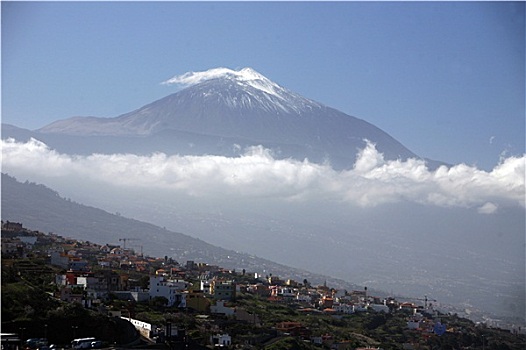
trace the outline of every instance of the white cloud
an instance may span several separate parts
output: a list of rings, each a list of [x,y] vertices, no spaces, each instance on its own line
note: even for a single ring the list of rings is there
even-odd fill
[[[478,212],[482,214],[492,214],[496,212],[498,208],[496,205],[490,202],[488,202],[479,208],[478,207]]]
[[[260,146],[248,149],[239,157],[231,158],[220,156],[170,156],[160,153],[147,156],[128,154],[73,156],[58,153],[34,139],[26,143],[19,143],[12,140],[2,141],[2,171],[14,176],[31,174],[31,181],[40,181],[44,178],[69,178],[127,188],[151,188],[202,197],[235,199],[240,198],[273,198],[291,201],[328,200],[348,203],[365,207],[372,207],[386,203],[406,201],[445,207],[476,207],[480,213],[489,214],[504,206],[525,206],[525,156],[502,159],[499,165],[489,172],[462,164],[450,168],[443,166],[431,172],[422,160],[411,159],[404,161],[386,161],[371,143],[359,152],[353,170],[336,171],[327,165],[321,165],[303,161],[274,159],[269,151]]]

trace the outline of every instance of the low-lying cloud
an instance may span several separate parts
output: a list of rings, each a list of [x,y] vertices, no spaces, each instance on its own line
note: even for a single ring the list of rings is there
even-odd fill
[[[88,156],[80,156],[57,153],[35,138],[23,144],[10,139],[2,142],[2,171],[17,177],[32,174],[29,180],[38,182],[45,178],[72,178],[122,187],[159,189],[198,197],[253,198],[274,198],[289,201],[328,200],[366,207],[372,207],[387,203],[406,201],[435,206],[476,208],[481,214],[490,214],[506,206],[525,206],[525,156],[502,159],[492,171],[488,172],[463,164],[450,167],[443,166],[433,171],[427,168],[424,161],[415,159],[386,161],[371,142],[358,153],[354,167],[350,170],[336,171],[329,166],[289,159],[275,159],[270,151],[260,146],[249,148],[241,157],[168,155],[161,153],[144,156],[129,154],[95,154]]]

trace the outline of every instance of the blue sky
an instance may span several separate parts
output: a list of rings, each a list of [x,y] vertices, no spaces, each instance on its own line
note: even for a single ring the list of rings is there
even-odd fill
[[[176,87],[159,84],[175,75],[218,67],[240,68],[251,67],[281,85],[302,95],[368,121],[383,129],[419,155],[456,164],[462,162],[490,170],[498,162],[500,154],[522,155],[524,151],[525,125],[525,4],[520,2],[331,2],[155,2],[2,2],[2,121],[29,129],[36,129],[56,120],[74,116],[113,117],[133,110],[176,91]]]

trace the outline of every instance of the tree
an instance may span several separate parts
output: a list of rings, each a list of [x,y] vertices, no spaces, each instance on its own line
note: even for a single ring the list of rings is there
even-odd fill
[[[155,308],[162,308],[167,306],[169,301],[168,300],[166,297],[160,296],[156,296],[150,300],[150,305]]]
[[[150,279],[148,275],[144,275],[146,276],[142,276],[139,280],[139,284],[141,289],[145,290],[149,288],[149,281]]]

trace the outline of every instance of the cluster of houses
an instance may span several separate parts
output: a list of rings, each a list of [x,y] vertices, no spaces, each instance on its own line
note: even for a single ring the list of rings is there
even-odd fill
[[[312,287],[305,280],[303,284],[290,280],[282,280],[276,276],[260,276],[252,274],[248,279],[246,271],[238,272],[226,270],[217,266],[189,261],[182,265],[167,257],[161,258],[148,257],[117,245],[101,245],[64,238],[57,235],[36,233],[29,235],[16,235],[24,230],[21,225],[2,221],[2,255],[24,257],[38,241],[40,247],[45,247],[46,251],[41,252],[49,257],[51,264],[62,268],[64,272],[54,276],[57,287],[56,297],[67,302],[77,302],[92,308],[103,304],[110,297],[128,301],[143,302],[156,301],[168,307],[175,307],[193,310],[198,313],[223,315],[258,326],[262,323],[257,314],[251,314],[242,308],[229,306],[239,293],[252,293],[277,303],[288,303],[297,305],[297,310],[306,314],[321,314],[342,315],[368,311],[387,312],[397,309],[408,310],[408,328],[422,329],[424,318],[419,318],[418,307],[412,303],[399,303],[394,298],[381,299],[367,294],[367,289],[356,291],[335,290],[324,285]],[[275,329],[281,334],[286,334],[311,339],[310,331],[297,322],[283,322],[275,325]],[[110,311],[116,316],[127,317],[144,336],[151,336],[154,326],[132,318],[130,314],[121,316],[121,310]],[[217,333],[210,338],[211,344],[229,346],[233,341],[228,334]],[[144,276],[137,280],[138,273]],[[313,340],[323,342],[322,338]]]

